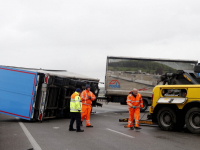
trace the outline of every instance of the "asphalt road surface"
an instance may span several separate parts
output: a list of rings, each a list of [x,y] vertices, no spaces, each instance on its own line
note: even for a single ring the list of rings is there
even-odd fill
[[[0,150],[25,150],[33,148],[36,150],[105,150],[114,150],[118,149],[129,150],[186,150],[200,150],[200,135],[189,133],[186,128],[181,132],[169,132],[160,130],[159,127],[141,126],[143,128],[139,131],[131,130],[123,126],[128,124],[119,122],[119,118],[127,118],[128,116],[127,106],[122,105],[118,104],[109,103],[108,105],[104,104],[102,108],[95,108],[92,110],[97,112],[91,115],[91,123],[95,128],[85,128],[85,121],[82,128],[86,131],[82,133],[73,132],[69,132],[68,129],[70,119],[55,119],[47,120],[42,123],[38,122],[30,122],[23,120],[16,119],[16,118],[0,114]],[[146,117],[147,111],[146,114],[141,113],[141,117]]]

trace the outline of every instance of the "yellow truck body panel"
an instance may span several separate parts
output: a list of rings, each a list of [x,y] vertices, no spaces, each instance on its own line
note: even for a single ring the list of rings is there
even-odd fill
[[[199,101],[200,103],[200,85],[160,85],[156,86],[153,90],[153,95],[154,93],[153,97],[152,106],[150,109],[150,113],[153,113],[154,109],[158,104],[157,101],[162,97],[167,97],[162,95],[162,90],[167,89],[185,89],[187,92],[186,99],[185,103],[181,104],[176,104],[179,109],[183,109],[184,106],[189,103],[193,101]],[[169,97],[173,98],[178,97],[180,96],[167,96],[169,98]],[[170,104],[167,102],[166,100],[166,104]]]

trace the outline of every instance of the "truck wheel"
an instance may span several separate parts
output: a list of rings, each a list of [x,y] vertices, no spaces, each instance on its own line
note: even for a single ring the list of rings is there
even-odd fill
[[[143,108],[140,108],[141,113],[142,112],[146,112],[144,111],[148,108],[148,104],[146,100],[144,100],[143,103]]]
[[[176,115],[172,109],[167,107],[165,107],[163,108],[158,111],[157,118],[158,124],[161,129],[166,131],[170,131],[175,130],[176,126]]]
[[[196,107],[189,109],[186,114],[185,118],[185,122],[187,127],[190,132],[195,133],[200,133],[200,108]]]

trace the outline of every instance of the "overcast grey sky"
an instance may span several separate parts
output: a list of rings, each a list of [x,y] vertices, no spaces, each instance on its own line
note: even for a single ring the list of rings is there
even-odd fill
[[[8,65],[39,68],[62,69],[100,79],[104,82],[105,71],[106,67],[106,58],[108,55],[117,56],[142,57],[163,58],[200,60],[200,1],[196,0],[169,0],[165,1],[161,0],[56,0],[13,0],[1,0],[0,5],[0,65]]]

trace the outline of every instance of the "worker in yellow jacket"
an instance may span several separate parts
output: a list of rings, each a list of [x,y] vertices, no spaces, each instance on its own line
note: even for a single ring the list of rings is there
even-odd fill
[[[84,132],[85,131],[80,129],[81,119],[81,118],[82,102],[80,96],[81,92],[82,92],[80,88],[77,88],[75,92],[71,95],[70,108],[71,121],[70,122],[69,131],[70,131]],[[76,129],[73,128],[73,126],[75,119],[76,121]]]

